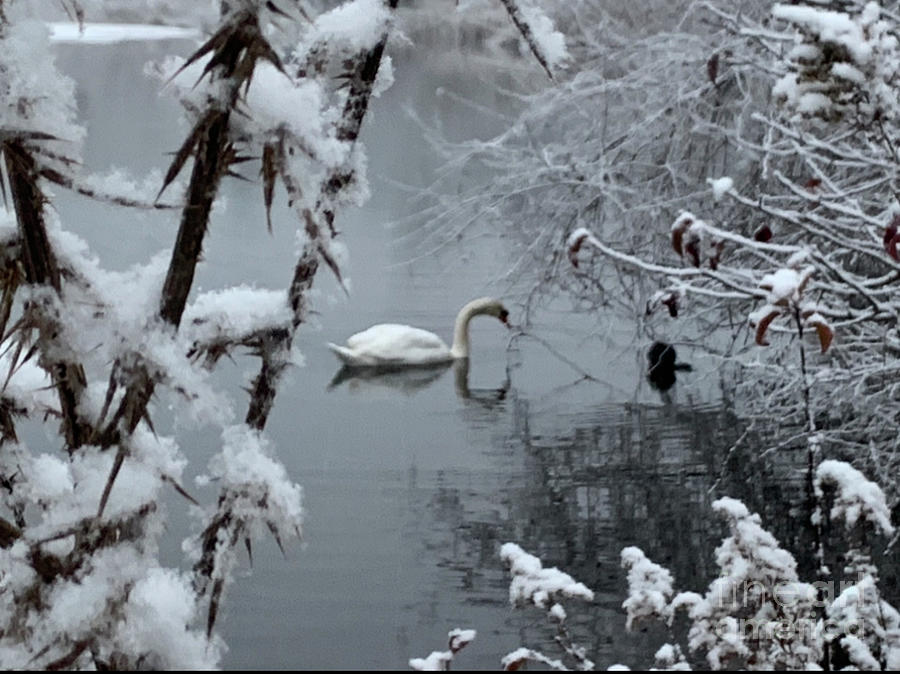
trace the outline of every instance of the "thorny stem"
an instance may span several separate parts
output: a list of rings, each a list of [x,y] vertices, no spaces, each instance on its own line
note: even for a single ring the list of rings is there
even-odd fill
[[[293,318],[290,330],[274,331],[264,339],[260,353],[262,360],[259,373],[253,382],[246,421],[252,428],[263,429],[273,405],[279,379],[287,363],[285,357],[290,351],[294,336],[300,325],[306,320],[308,305],[305,295],[312,287],[321,257],[327,255],[322,242],[323,237],[337,235],[334,226],[336,197],[352,183],[354,176],[352,171],[339,167],[332,170],[322,183],[314,211],[304,210],[305,229],[309,240],[296,264],[288,293]],[[388,38],[386,32],[371,50],[359,54],[355,60],[356,68],[350,79],[349,91],[336,134],[339,139],[355,146],[367,111]],[[292,179],[288,173],[282,173],[289,193],[299,188],[290,184]],[[392,10],[396,9],[399,0],[386,0],[386,5]],[[328,234],[323,233],[318,223],[324,221],[328,226]],[[334,267],[327,256],[324,260]]]
[[[200,148],[196,155],[190,180],[187,202],[182,212],[182,218],[162,293],[159,315],[168,324],[178,328],[193,281],[195,270],[200,257],[214,197],[227,167],[224,150],[227,140],[230,117],[230,112],[226,110],[218,115],[200,141]]]
[[[13,140],[3,144],[2,148],[22,249],[21,258],[27,284],[50,286],[58,296],[61,292],[60,272],[47,235],[43,212],[45,197],[38,184],[39,170],[36,160],[22,142]],[[42,363],[49,373],[58,392],[67,447],[70,453],[82,445],[88,436],[87,428],[79,418],[77,410],[81,395],[86,385],[86,378],[81,365],[76,362],[48,358],[42,355]],[[60,328],[51,308],[40,302],[30,302],[29,306],[39,317],[40,340],[48,344],[55,339]]]

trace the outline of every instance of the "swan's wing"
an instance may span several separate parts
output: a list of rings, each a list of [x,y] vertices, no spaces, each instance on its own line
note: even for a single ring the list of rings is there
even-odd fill
[[[356,365],[371,365],[397,363],[421,364],[451,359],[450,351],[442,339],[433,333],[421,329],[399,324],[379,324],[352,336],[347,341],[347,345],[344,350],[346,355],[352,354]],[[334,349],[339,356],[343,355]]]

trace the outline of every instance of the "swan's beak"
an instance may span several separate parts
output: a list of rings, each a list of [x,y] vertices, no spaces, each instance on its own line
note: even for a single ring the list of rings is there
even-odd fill
[[[504,309],[498,317],[498,318],[509,330],[512,326],[509,324],[508,319],[508,312]]]

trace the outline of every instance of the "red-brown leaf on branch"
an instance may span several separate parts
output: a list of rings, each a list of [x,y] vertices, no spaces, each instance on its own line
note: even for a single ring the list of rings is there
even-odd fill
[[[683,242],[684,234],[693,223],[692,219],[688,217],[678,221],[677,225],[672,230],[672,245],[674,250],[679,256],[683,256],[684,252],[683,247]]]
[[[765,339],[765,335],[768,328],[774,319],[780,315],[780,312],[776,311],[772,311],[759,321],[756,327],[756,331],[755,340],[757,345],[763,346],[767,346],[770,344]]]
[[[883,237],[883,242],[886,247],[892,238],[896,235],[900,226],[900,215],[896,215],[892,220],[886,227]]]
[[[669,314],[672,318],[677,318],[679,311],[679,301],[681,293],[675,289],[670,291],[660,291],[656,293],[647,301],[646,308],[646,315],[649,316],[661,305],[665,305],[667,307]]]
[[[528,658],[520,658],[520,659],[512,661],[506,663],[505,668],[506,671],[517,671],[524,665],[528,662]]]
[[[834,334],[832,329],[828,324],[823,321],[812,321],[810,324],[815,328],[820,342],[821,350],[823,354],[828,350],[833,340]]]
[[[707,62],[707,73],[710,80],[713,85],[717,85],[717,77],[719,65],[719,54],[715,53]]]
[[[815,191],[821,184],[822,180],[817,178],[812,178],[807,180],[803,187],[809,191]]]
[[[673,293],[662,300],[662,304],[666,305],[667,307],[671,318],[676,318],[678,315],[678,305],[677,296]]]
[[[700,267],[701,260],[697,240],[692,240],[684,245],[684,251],[688,256],[695,267]]]
[[[754,240],[764,243],[770,241],[773,235],[771,230],[769,226],[764,224],[756,230],[753,236]]]
[[[897,250],[897,244],[900,239],[900,235],[898,235],[898,229],[900,229],[900,213],[892,219],[890,224],[886,226],[883,236],[883,243],[886,251],[895,261],[900,261]]]
[[[709,259],[709,265],[712,270],[717,271],[724,245],[724,240],[718,240],[711,244],[711,251]]]
[[[886,248],[888,254],[896,261],[900,261],[900,255],[898,255],[897,244],[900,243],[900,234],[894,234],[894,235],[889,242]]]
[[[583,236],[575,239],[568,248],[568,258],[573,267],[578,268],[578,262],[577,255],[584,241],[588,237]]]

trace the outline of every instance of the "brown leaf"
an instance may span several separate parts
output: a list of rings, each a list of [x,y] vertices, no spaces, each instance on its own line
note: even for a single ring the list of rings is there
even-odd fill
[[[578,268],[578,260],[577,256],[583,243],[587,237],[587,235],[579,236],[569,247],[567,255],[569,260],[573,267]]]
[[[507,663],[505,667],[505,671],[517,671],[528,662],[528,658],[520,658],[520,659],[513,661]]]
[[[718,240],[711,244],[712,251],[708,260],[710,268],[713,270],[717,270],[721,257],[724,246],[724,241]]]
[[[754,240],[765,243],[771,240],[773,234],[769,226],[764,224],[759,228],[756,231],[753,236]]]
[[[900,226],[900,215],[898,213],[886,227],[883,237],[883,242],[886,248],[890,241],[897,233]]]
[[[756,333],[755,338],[756,344],[763,346],[767,346],[770,344],[765,339],[765,334],[769,326],[775,318],[779,316],[780,312],[776,311],[772,311],[759,321],[756,327]]]
[[[20,529],[5,519],[0,518],[0,547],[5,549],[11,547],[12,544],[21,537],[22,533]]]
[[[812,178],[807,180],[803,187],[809,191],[815,191],[821,184],[823,180],[816,178]]]
[[[716,83],[719,65],[719,54],[715,52],[706,63],[708,77],[713,85],[718,84]]]
[[[661,301],[662,303],[667,306],[670,316],[670,317],[675,318],[678,316],[678,304],[677,297],[674,293],[669,295]]]
[[[897,246],[898,242],[900,242],[900,234],[894,234],[886,246],[886,250],[889,255],[896,261],[900,261],[900,255],[898,255]]]
[[[883,238],[883,244],[886,250],[892,238],[896,235],[898,230],[897,225],[892,222],[892,223],[885,227]]]
[[[685,233],[693,222],[693,220],[689,218],[685,218],[678,226],[672,229],[672,245],[674,250],[679,256],[683,256],[683,238]]]
[[[684,251],[689,257],[692,264],[696,267],[700,267],[701,263],[700,255],[698,245],[696,240],[691,240],[684,247]]]
[[[834,335],[833,331],[829,325],[823,321],[814,321],[810,323],[816,330],[820,343],[821,349],[821,353],[825,353],[832,343]]]

